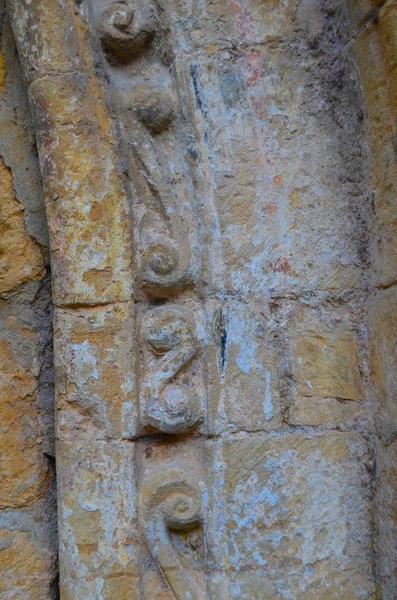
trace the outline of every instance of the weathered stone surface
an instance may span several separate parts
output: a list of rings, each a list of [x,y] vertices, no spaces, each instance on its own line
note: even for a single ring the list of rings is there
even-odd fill
[[[397,60],[397,3],[393,0],[376,3],[382,5],[376,13],[376,18],[358,36],[354,44],[356,58],[360,71],[364,92],[364,103],[368,116],[371,182],[374,190],[373,207],[372,240],[373,283],[378,289],[371,294],[369,310],[369,351],[372,392],[375,402],[375,426],[379,441],[377,445],[376,516],[376,534],[377,568],[379,595],[383,600],[391,600],[396,596],[397,576],[397,559],[395,541],[396,522],[395,469],[395,441],[397,433],[396,384],[395,370],[397,357],[396,350],[396,294],[395,285],[397,277],[396,265],[397,255],[396,196],[397,170],[396,166],[397,98],[396,76]]]
[[[281,414],[280,395],[278,379],[280,358],[276,343],[272,336],[269,314],[265,316],[261,305],[230,301],[222,305],[221,318],[218,324],[220,328],[218,342],[220,346],[218,356],[220,376],[219,380],[217,414],[215,431],[231,431],[246,430],[251,431],[272,429],[281,426]],[[210,396],[210,401],[214,401]]]
[[[14,195],[11,173],[0,157],[0,177],[1,181],[0,198],[0,294],[11,291],[26,282],[44,277],[44,270],[43,259],[40,249],[27,233],[25,228],[23,208]]]
[[[55,0],[44,7],[40,2],[9,2],[14,32],[28,82],[32,107],[37,127],[37,140],[47,206],[47,213],[53,258],[53,288],[56,304],[93,304],[128,299],[131,293],[132,267],[132,253],[128,218],[129,210],[123,183],[117,164],[110,120],[104,108],[105,101],[104,94],[93,77],[91,60],[82,43],[81,23],[75,17],[71,6],[66,7]]]
[[[206,573],[207,560],[206,531],[206,512],[208,501],[208,492],[206,470],[206,455],[203,440],[176,440],[172,442],[152,440],[138,446],[137,459],[139,498],[138,502],[140,522],[144,532],[148,554],[145,559],[146,569],[140,576],[144,598],[193,598],[199,600],[207,600]]]
[[[82,442],[60,442],[58,446],[59,463],[58,468],[59,503],[61,568],[61,598],[67,600],[98,600],[136,600],[140,599],[138,561],[140,532],[137,526],[137,500],[134,470],[134,444],[130,442],[119,442],[87,440]]]
[[[0,597],[9,600],[48,600],[52,578],[53,558],[50,552],[46,553],[40,544],[40,540],[35,539],[33,535],[26,532],[17,532],[1,529],[0,534]]]
[[[351,27],[353,32],[354,32],[364,25],[366,21],[372,18],[375,18],[380,7],[385,4],[389,0],[348,0],[346,3],[349,11],[349,15],[351,22]]]
[[[134,329],[133,308],[128,302],[101,307],[69,310],[57,309],[55,317],[55,364],[57,384],[57,422],[58,434],[61,438],[78,439],[82,436],[89,440],[94,436],[100,439],[109,438],[131,437],[136,434],[137,426],[138,407],[136,399],[136,383],[134,369],[134,355],[131,342]]]
[[[1,50],[0,55],[0,93],[2,93],[4,89],[6,81],[6,67],[3,53]]]
[[[46,234],[44,213],[27,101],[10,29],[4,14],[4,3],[0,2],[0,264],[0,554],[0,595],[1,599],[48,600],[54,597],[56,578],[56,508],[54,504],[53,469],[45,452],[53,456],[53,391],[51,387],[50,334],[49,282],[45,278]]]
[[[0,341],[1,374],[0,389],[0,509],[25,506],[31,503],[36,499],[46,493],[48,485],[48,467],[41,450],[42,439],[39,432],[40,428],[36,407],[37,397],[37,382],[35,377],[17,363],[17,359],[10,346],[6,341]]]
[[[244,296],[258,291],[262,294],[282,295],[290,291],[321,289],[332,292],[358,286],[360,276],[358,246],[362,231],[350,209],[349,197],[357,196],[357,188],[353,186],[334,136],[335,119],[331,100],[327,100],[327,80],[316,72],[318,65],[310,53],[303,58],[299,49],[270,48],[264,47],[235,56],[226,50],[201,60],[196,66],[198,93],[205,112],[203,123],[207,136],[214,180],[217,191],[216,199],[224,261],[224,278],[226,289]],[[343,97],[345,126],[354,135],[354,121],[346,118],[356,101],[346,85]],[[319,95],[312,95],[312,78],[318,77]]]
[[[50,0],[44,4],[39,0],[24,0],[15,2],[11,0],[9,4],[10,12],[13,22],[14,34],[17,42],[26,36],[29,40],[29,44],[18,46],[18,52],[26,77],[29,82],[52,73],[65,73],[75,70],[80,70],[82,58],[79,45],[78,34],[68,13],[64,9],[64,3],[59,0]],[[39,21],[42,27],[36,26]]]
[[[397,435],[397,402],[396,397],[397,375],[397,349],[396,345],[397,329],[397,289],[394,287],[388,290],[382,290],[376,293],[371,303],[369,328],[370,342],[371,376],[374,393],[376,400],[376,422],[379,433],[384,443],[390,443]]]
[[[361,33],[355,42],[355,54],[359,66],[365,93],[364,99],[369,121],[371,148],[371,176],[375,193],[374,202],[375,216],[372,239],[373,253],[374,281],[375,285],[384,286],[396,281],[397,247],[397,228],[395,216],[395,207],[397,172],[395,157],[395,137],[397,130],[397,90],[395,82],[397,47],[396,29],[397,19],[397,4],[393,1],[387,3],[380,12],[376,24]]]
[[[302,27],[315,29],[322,26],[318,23],[321,19],[318,3],[312,0],[307,0],[303,3],[298,0],[289,0],[285,3],[278,0],[268,0],[265,5],[261,0],[251,0],[248,4],[238,0],[231,2],[205,0],[199,5],[192,6],[182,0],[177,0],[169,6],[170,14],[169,19],[173,26],[175,36],[183,36],[184,44],[189,43],[189,49],[205,47],[211,54],[226,47],[233,47],[236,43],[240,46],[246,44],[271,44],[280,43],[292,38]],[[307,23],[306,18],[310,15],[311,22]],[[177,26],[182,22],[183,29]]]
[[[353,422],[363,415],[363,408],[355,402],[339,400],[334,398],[300,397],[295,397],[292,405],[289,410],[288,421],[290,425],[305,425],[309,426],[330,425],[340,425]]]
[[[288,331],[291,372],[295,385],[293,404],[291,415],[291,423],[304,424],[338,423],[345,418],[350,418],[362,410],[357,405],[347,406],[346,401],[363,401],[364,390],[359,365],[357,333],[352,328],[351,316],[348,311],[334,310],[324,307],[317,308],[303,305],[290,312]]]
[[[362,390],[357,360],[357,346],[353,336],[348,333],[342,326],[339,333],[331,330],[321,330],[321,326],[316,329],[316,323],[312,323],[312,327],[302,328],[300,337],[298,331],[293,339],[292,358],[294,362],[293,370],[297,383],[298,392],[304,396],[334,397],[353,400],[359,400],[362,396]]]
[[[394,245],[394,31],[394,0],[385,3],[376,26],[369,15],[378,2],[350,2],[352,24],[342,22],[348,6],[340,0],[151,1],[75,0],[8,0],[22,65],[29,88],[49,222],[56,317],[54,338],[56,370],[61,584],[61,600],[149,599],[166,600],[253,599],[267,600],[375,599],[373,511],[373,439],[365,315],[369,273],[368,232],[371,210],[362,137],[362,104],[346,31],[353,29],[358,36],[354,44],[369,70],[363,74],[373,132],[376,229],[376,286],[387,287],[395,282]],[[393,300],[372,300],[370,342],[373,382],[380,413],[394,418],[392,398],[394,347]],[[377,448],[381,459],[378,476],[379,542],[391,545],[390,552],[378,549],[380,579],[386,595],[393,593],[394,547],[383,526],[394,532],[392,451]],[[16,357],[15,376],[28,400],[36,394],[38,370],[24,384],[26,346],[16,352],[11,320],[4,341]],[[387,432],[378,418],[383,444],[394,441],[394,425]],[[32,435],[40,447],[34,466],[41,464],[43,448],[38,427]],[[3,154],[14,174],[17,153]],[[5,530],[12,530],[7,514]]]
[[[377,505],[376,522],[379,534],[376,543],[376,549],[379,557],[378,566],[379,588],[381,591],[382,600],[392,600],[395,594],[397,575],[397,472],[396,468],[397,460],[397,447],[395,442],[385,449],[381,449],[378,453],[379,459],[377,473],[377,495],[376,499]]]
[[[210,547],[225,571],[229,582],[229,598],[257,598],[263,600],[328,598],[374,599],[374,593],[371,568],[371,528],[369,520],[370,481],[365,465],[370,462],[366,444],[359,435],[334,432],[315,437],[298,434],[244,436],[214,443],[213,448],[213,519],[209,527]]]
[[[96,300],[126,300],[131,292],[132,255],[123,241],[128,234],[128,208],[126,204],[125,193],[117,171],[117,165],[107,153],[103,146],[110,147],[107,137],[111,135],[109,124],[101,122],[100,98],[92,97],[92,105],[86,101],[95,93],[86,75],[74,75],[45,78],[31,85],[32,103],[37,113],[38,126],[39,154],[46,185],[47,212],[51,239],[51,250],[55,267],[54,278],[56,299],[60,304],[77,303],[95,304]]]
[[[46,263],[48,259],[48,234],[42,187],[31,116],[28,105],[27,93],[10,26],[6,18],[2,22],[3,27],[1,33],[1,55],[4,62],[3,77],[3,89],[0,95],[0,154],[12,173],[14,194],[24,209],[24,220],[28,234],[39,243],[44,254]]]

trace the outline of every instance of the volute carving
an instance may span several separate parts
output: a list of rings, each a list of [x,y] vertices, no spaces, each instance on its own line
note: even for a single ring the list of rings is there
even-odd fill
[[[104,50],[103,66],[110,88],[110,100],[120,136],[123,164],[128,174],[126,181],[133,210],[137,303],[137,337],[139,341],[138,397],[140,421],[139,434],[152,437],[150,443],[154,464],[136,459],[139,474],[140,522],[145,533],[148,549],[158,568],[159,585],[166,583],[176,600],[207,600],[202,504],[199,480],[190,473],[203,471],[197,455],[204,456],[201,440],[193,449],[190,433],[200,434],[205,418],[205,381],[200,353],[196,314],[181,303],[184,296],[194,306],[199,305],[196,285],[201,274],[201,250],[199,239],[198,202],[196,198],[196,175],[191,172],[191,163],[181,142],[181,132],[189,119],[181,101],[183,94],[178,88],[181,77],[174,59],[167,23],[167,6],[153,0],[121,0],[108,4],[102,12],[94,0],[87,0],[96,28],[95,34]],[[158,433],[179,436],[177,447],[168,436],[165,447],[159,445]],[[178,448],[184,446],[183,456],[191,455],[189,465],[179,463]],[[147,600],[153,596],[153,587],[146,588],[143,578],[142,593]],[[137,440],[137,456],[148,441]],[[162,305],[150,306],[154,299],[160,300]],[[186,137],[193,137],[188,127]]]
[[[157,27],[157,16],[155,8],[149,0],[139,3],[129,0],[120,0],[104,10],[100,18],[98,28],[99,35],[104,49],[120,60],[130,59],[146,49],[153,38]]]
[[[153,134],[158,134],[170,127],[176,117],[176,112],[175,101],[172,94],[167,88],[151,85],[136,85],[132,92],[130,100],[132,109],[139,121]]]
[[[168,237],[159,235],[151,235],[142,250],[143,262],[143,266],[146,282],[161,287],[166,287],[175,283],[175,274],[179,269],[179,258],[180,254],[174,241]]]
[[[181,465],[171,467],[160,468],[143,483],[141,489],[141,511],[148,548],[174,595],[176,600],[206,600],[205,583],[200,564],[201,557],[197,555],[197,550],[194,546],[190,551],[181,553],[173,539],[173,535],[187,535],[189,531],[202,529],[203,518],[202,513],[201,491],[197,481],[188,475],[187,466]],[[190,545],[187,539],[187,548]]]
[[[149,349],[151,356],[147,358],[144,371],[145,375],[142,387],[143,417],[144,424],[164,433],[181,433],[187,431],[202,421],[203,417],[203,407],[199,391],[195,386],[190,384],[189,377],[186,381],[178,379],[178,375],[189,366],[199,351],[199,345],[196,335],[192,316],[180,307],[167,305],[148,311],[145,315],[143,326],[143,337]]]
[[[172,63],[173,56],[166,25],[165,11],[150,0],[121,0],[113,2],[101,11],[96,3],[91,0],[91,9],[99,38],[107,59],[105,63],[111,86],[128,162],[128,170],[135,175],[129,179],[135,212],[137,261],[142,285],[146,292],[152,296],[162,297],[192,284],[200,269],[199,246],[197,242],[196,219],[193,209],[192,187],[188,174],[183,166],[185,162],[178,138],[176,129],[183,111],[177,106],[176,77]]]
[[[137,242],[142,259],[140,271],[143,285],[154,295],[183,287],[193,279],[191,264],[192,255],[189,235],[194,237],[191,222],[191,207],[187,197],[188,192],[181,177],[172,172],[169,161],[156,141],[154,131],[159,133],[160,129],[170,124],[175,112],[171,95],[168,103],[163,97],[164,106],[154,110],[155,98],[150,105],[143,101],[137,105],[133,88],[132,99],[123,92],[119,95],[125,122],[128,121],[128,128],[124,127],[131,169],[140,173],[141,185],[141,194],[147,199],[142,208],[142,215],[137,235]],[[137,96],[143,96],[142,88],[138,88]],[[161,92],[166,98],[167,92]],[[146,87],[146,94],[151,92]]]

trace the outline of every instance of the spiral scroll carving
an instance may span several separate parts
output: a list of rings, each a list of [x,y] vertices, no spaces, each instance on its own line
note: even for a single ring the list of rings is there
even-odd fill
[[[187,148],[193,138],[189,128],[181,135],[189,120],[182,102],[184,95],[178,87],[180,76],[175,58],[175,46],[167,16],[168,3],[157,0],[106,0],[108,8],[92,12],[104,53],[103,64],[114,101],[114,114],[118,117],[123,164],[129,171],[126,181],[132,199],[136,266],[137,308],[137,331],[141,343],[136,355],[139,426],[138,434],[144,438],[137,442],[137,469],[139,484],[139,518],[153,560],[148,560],[150,575],[141,578],[142,594],[148,598],[154,597],[156,585],[162,588],[166,583],[176,600],[206,600],[208,596],[205,570],[206,554],[204,539],[201,488],[199,484],[203,469],[194,451],[198,449],[201,458],[202,443],[192,447],[192,434],[203,431],[206,420],[206,383],[196,316],[183,302],[188,301],[194,306],[202,306],[196,288],[203,269],[198,222],[202,205],[197,202],[196,185]],[[179,435],[177,448],[171,442],[171,435]],[[154,299],[161,300],[161,306],[150,307]],[[189,465],[179,463],[190,455]],[[182,445],[184,449],[177,459],[177,451]],[[201,474],[196,479],[191,471]]]
[[[143,275],[145,284],[162,289],[175,285],[179,277],[180,254],[177,246],[173,240],[165,236],[153,236],[147,242],[142,250],[143,262]]]
[[[199,351],[199,344],[194,329],[193,323],[187,312],[178,307],[164,306],[148,312],[143,327],[143,336],[153,356],[151,362],[151,368],[145,370],[146,378],[143,387],[143,420],[145,425],[166,433],[182,433],[192,428],[202,421],[202,404],[196,390],[185,384],[179,384],[175,379],[178,374],[189,365]]]
[[[177,600],[202,600],[206,598],[203,579],[194,564],[193,558],[188,565],[185,560],[180,556],[172,540],[172,532],[182,534],[193,530],[202,528],[203,519],[202,514],[201,492],[197,481],[187,475],[187,468],[181,465],[177,468],[173,467],[158,471],[144,482],[141,489],[141,507],[147,541],[152,557],[156,560],[165,579]]]
[[[176,116],[176,110],[174,97],[166,87],[151,85],[136,85],[133,90],[129,98],[129,102],[131,109],[135,114],[139,121],[153,134],[158,134],[168,129],[174,121]]]
[[[154,6],[148,1],[138,4],[131,1],[120,1],[114,3],[103,12],[100,19],[98,27],[100,37],[103,47],[117,58],[121,60],[132,58],[146,49],[150,43],[154,36],[157,28],[157,16]]]

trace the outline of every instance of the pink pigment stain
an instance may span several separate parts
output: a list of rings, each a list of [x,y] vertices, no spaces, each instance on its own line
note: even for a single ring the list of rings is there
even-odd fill
[[[283,181],[284,181],[282,176],[280,175],[278,175],[273,178],[273,187],[280,187],[283,185]]]
[[[278,273],[291,274],[291,268],[286,258],[280,258],[278,259],[277,259],[273,266],[273,271],[274,273]]]
[[[230,0],[231,9],[236,18],[237,31],[243,37],[245,42],[253,42],[255,38],[255,31],[252,18],[246,5],[245,0]]]
[[[231,0],[231,4],[232,12],[236,15],[240,13],[241,11],[241,7],[239,2],[237,1],[239,0]]]
[[[270,204],[265,205],[265,211],[267,216],[274,216],[277,212],[277,208],[276,204],[272,203],[268,203]]]

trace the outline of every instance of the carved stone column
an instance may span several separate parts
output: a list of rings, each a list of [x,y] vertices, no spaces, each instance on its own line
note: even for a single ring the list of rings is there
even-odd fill
[[[35,124],[50,236],[55,322],[54,336],[57,404],[57,460],[61,585],[61,598],[97,598],[99,593],[108,598],[128,597],[122,590],[137,588],[131,539],[136,511],[132,461],[133,448],[128,440],[136,434],[136,408],[133,369],[134,320],[132,288],[133,276],[131,223],[128,203],[117,155],[112,123],[106,111],[103,91],[98,83],[84,37],[85,32],[73,1],[11,0],[8,5],[19,53],[28,87]]]
[[[371,600],[376,596],[372,571],[370,406],[364,395],[366,364],[365,333],[362,328],[363,294],[362,218],[358,206],[362,184],[356,152],[349,149],[360,127],[352,74],[346,67],[333,26],[336,12],[330,2],[279,0],[7,0],[34,113],[51,240],[55,318],[55,351],[57,398],[57,456],[62,600],[307,600],[317,598]]]
[[[210,188],[206,181],[206,159],[199,160],[201,148],[192,114],[195,109],[194,91],[191,87],[189,67],[175,57],[175,40],[171,32],[170,7],[151,1],[147,2],[82,2],[81,13],[90,29],[93,52],[98,58],[96,66],[108,88],[108,104],[120,135],[120,154],[128,179],[128,189],[133,213],[136,305],[135,337],[138,342],[135,369],[139,411],[135,455],[136,480],[138,499],[138,523],[144,537],[140,546],[142,598],[165,597],[190,600],[204,600],[209,597],[207,530],[208,490],[206,438],[214,428],[208,415],[216,384],[211,327],[216,327],[217,303],[208,300],[207,287],[209,274],[207,252],[212,250],[205,237],[215,214],[210,198],[202,197]]]
[[[194,131],[188,112],[195,99],[181,103],[186,73],[177,71],[167,24],[155,3],[82,3],[79,14],[74,1],[9,1],[9,8],[34,114],[50,235],[54,302],[56,308],[54,337],[57,397],[57,459],[62,599],[169,597],[202,600],[208,597],[207,584],[206,514],[207,490],[205,437],[209,432],[208,396],[209,382],[208,338],[206,313],[215,311],[203,298],[202,222],[211,218],[203,208],[196,190],[204,181],[194,144]],[[185,132],[187,140],[180,140],[180,130]],[[102,57],[95,65],[90,56]]]

